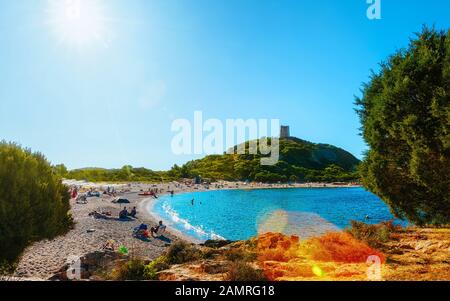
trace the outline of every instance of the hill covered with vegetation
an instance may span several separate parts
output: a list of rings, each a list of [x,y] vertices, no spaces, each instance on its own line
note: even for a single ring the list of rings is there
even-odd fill
[[[125,166],[120,169],[112,169],[90,168],[67,171],[64,166],[56,166],[58,173],[67,178],[92,181],[96,182],[103,181],[142,181],[155,182],[177,180],[185,178],[193,178],[199,176],[205,179],[213,180],[246,181],[253,181],[269,183],[274,182],[311,182],[315,181],[328,182],[344,182],[358,180],[356,168],[360,161],[347,151],[328,144],[316,144],[296,138],[280,139],[280,158],[278,164],[271,166],[261,166],[261,155],[252,155],[247,153],[242,155],[235,154],[211,155],[199,160],[191,161],[182,166],[175,165],[170,171],[154,171],[143,168],[134,168],[130,166]],[[245,146],[248,151],[250,142],[246,142]]]
[[[54,167],[56,172],[65,178],[69,179],[84,180],[95,182],[157,182],[174,180],[170,177],[169,177],[166,171],[155,171],[144,168],[136,168],[128,165],[118,169],[92,168],[85,168],[68,171],[64,165],[58,165]]]
[[[280,157],[277,164],[270,166],[261,165],[261,155],[252,155],[248,154],[242,155],[234,154],[214,155],[208,156],[202,159],[189,162],[182,167],[175,166],[169,173],[173,176],[178,177],[199,175],[203,178],[215,180],[221,179],[226,180],[245,180],[269,183],[272,182],[295,182],[299,181],[303,182],[320,181],[326,182],[347,181],[357,180],[358,176],[356,172],[356,168],[360,161],[347,151],[331,145],[311,143],[297,138],[280,139]],[[249,141],[244,147],[249,148]]]

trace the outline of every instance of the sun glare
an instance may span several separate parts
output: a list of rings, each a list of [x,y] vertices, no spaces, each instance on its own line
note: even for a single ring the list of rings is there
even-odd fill
[[[48,5],[48,17],[47,21],[52,31],[55,35],[58,41],[68,46],[79,50],[100,45],[105,47],[109,47],[110,33],[110,23],[106,17],[106,8],[102,0],[49,0]]]

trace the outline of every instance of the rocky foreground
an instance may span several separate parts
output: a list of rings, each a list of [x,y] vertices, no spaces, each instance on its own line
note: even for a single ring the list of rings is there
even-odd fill
[[[121,271],[123,277],[130,275],[137,278],[138,265],[142,264],[143,270],[148,264],[154,268],[154,274],[150,280],[173,281],[221,281],[226,280],[251,281],[255,280],[296,281],[314,280],[325,281],[363,281],[374,280],[395,281],[408,280],[413,281],[450,280],[450,229],[408,229],[390,233],[388,241],[378,244],[378,248],[374,248],[344,232],[329,233],[323,236],[301,240],[297,237],[273,233],[268,233],[247,241],[232,242],[218,241],[210,241],[202,245],[178,242],[155,261],[145,260],[129,265],[137,259],[131,256],[109,251],[99,251],[85,255],[82,259],[81,272],[82,279],[91,280],[125,280],[121,278],[117,279],[117,271]],[[64,265],[50,280],[67,280],[68,265]]]
[[[249,265],[261,270],[268,280],[285,281],[319,280],[328,281],[360,280],[415,281],[442,280],[450,280],[450,229],[409,229],[398,232],[392,233],[388,242],[379,245],[379,249],[372,248],[342,233],[301,241],[296,237],[289,237],[278,234],[267,234],[251,241],[234,243],[218,249],[212,249],[214,254],[213,259],[205,259],[183,264],[175,265],[168,269],[160,272],[160,280],[225,280],[229,278],[229,273],[236,267],[236,263],[247,261]]]
[[[115,185],[120,190],[115,197],[105,195],[89,198],[87,204],[80,204],[71,199],[71,213],[75,222],[75,228],[65,235],[54,239],[37,242],[26,249],[20,259],[14,276],[24,279],[49,279],[73,256],[79,257],[104,250],[107,244],[116,249],[121,246],[125,246],[134,255],[150,260],[155,259],[164,254],[172,243],[181,239],[193,241],[192,239],[184,236],[170,227],[163,237],[152,239],[146,242],[133,238],[132,233],[133,228],[143,223],[153,226],[157,224],[156,219],[147,212],[147,204],[151,201],[151,197],[138,196],[141,192],[156,188],[159,192],[166,193],[173,191],[177,193],[223,189],[252,189],[275,188],[292,188],[292,185],[247,184],[248,183],[223,181],[209,185],[192,185],[175,182],[164,184],[150,184],[134,183]],[[65,184],[69,186],[78,186],[81,193],[92,189],[101,189],[110,184],[97,184],[71,180],[67,180]],[[121,221],[117,219],[119,211],[125,206],[129,208],[136,206],[138,210],[137,220]],[[338,184],[334,185],[319,183],[299,184],[294,187],[342,187]],[[111,219],[97,219],[89,215],[94,211],[111,213]],[[129,204],[116,204],[111,201],[118,198],[124,198],[130,200]]]
[[[150,279],[167,281],[174,280],[212,281],[229,280],[273,280],[278,281],[325,280],[450,280],[450,229],[426,229],[420,228],[400,229],[388,224],[377,226],[361,225],[352,232],[335,232],[308,238],[272,233],[267,233],[251,240],[235,242],[211,241],[203,246],[181,239],[169,231],[161,237],[143,241],[132,237],[133,228],[143,223],[153,226],[158,222],[147,212],[146,207],[151,200],[138,195],[142,189],[146,191],[149,187],[131,186],[128,192],[124,191],[119,197],[129,199],[129,204],[116,204],[112,202],[115,198],[104,195],[98,198],[90,198],[86,204],[79,204],[72,200],[72,212],[75,222],[75,228],[67,234],[50,241],[38,242],[26,249],[11,280],[67,280],[67,272],[72,256],[80,257],[80,277],[84,280],[127,280],[128,274],[118,275],[131,260],[140,259],[139,265],[152,265]],[[121,221],[117,218],[119,211],[125,206],[138,208],[137,220]],[[90,215],[94,211],[112,213],[110,218],[96,218]],[[178,193],[195,188],[178,186],[174,190]],[[126,246],[127,253],[117,251]]]

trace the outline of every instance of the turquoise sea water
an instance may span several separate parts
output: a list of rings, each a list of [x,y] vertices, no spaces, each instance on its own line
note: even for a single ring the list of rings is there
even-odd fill
[[[223,238],[233,240],[247,239],[254,236],[259,232],[273,231],[288,234],[295,234],[305,237],[321,234],[331,230],[342,229],[350,225],[350,220],[364,221],[368,223],[376,223],[394,219],[386,205],[376,196],[361,188],[338,188],[308,189],[295,189],[234,190],[196,192],[162,197],[155,203],[153,210],[170,226],[182,232],[199,240],[216,239]]]

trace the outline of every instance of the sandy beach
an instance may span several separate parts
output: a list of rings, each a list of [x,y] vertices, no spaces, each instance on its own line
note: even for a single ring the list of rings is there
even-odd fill
[[[200,243],[179,231],[169,228],[162,238],[152,238],[148,243],[132,237],[133,228],[143,223],[153,226],[157,224],[159,217],[151,211],[152,206],[156,200],[152,197],[144,196],[139,196],[139,194],[150,189],[158,189],[160,195],[165,194],[173,190],[175,194],[194,191],[201,191],[223,189],[265,189],[342,187],[353,187],[348,185],[315,183],[286,185],[282,184],[252,184],[228,182],[218,182],[207,185],[195,185],[179,183],[151,184],[134,183],[126,184],[116,184],[116,196],[103,195],[89,198],[87,204],[78,204],[75,200],[71,200],[71,213],[75,222],[74,229],[65,235],[54,239],[37,242],[26,249],[19,261],[15,276],[26,278],[32,278],[47,279],[53,276],[66,262],[70,256],[79,256],[101,250],[107,242],[112,242],[115,247],[126,246],[131,254],[147,259],[153,260],[162,255],[173,241],[181,240],[187,240],[193,243]],[[117,218],[120,211],[124,207],[130,208],[137,207],[138,212],[137,218],[129,221],[122,221]],[[67,181],[67,185],[74,185],[80,188],[80,192],[93,188],[99,190],[106,186],[112,186],[112,184],[98,184],[73,181]],[[97,219],[89,215],[92,211],[103,212],[111,212],[111,219]],[[118,198],[124,198],[129,200],[130,204],[116,204],[111,201]]]

